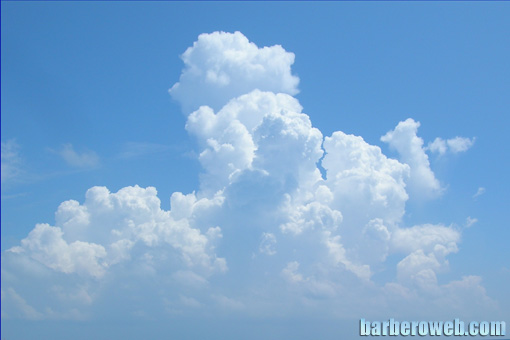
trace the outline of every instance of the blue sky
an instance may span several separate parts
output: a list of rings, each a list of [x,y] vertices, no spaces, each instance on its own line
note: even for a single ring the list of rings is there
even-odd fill
[[[510,321],[507,284],[510,279],[507,215],[510,187],[506,179],[509,162],[508,134],[510,34],[509,3],[453,2],[327,2],[323,3],[109,2],[2,2],[1,131],[2,153],[1,229],[2,273],[2,338],[65,339],[78,332],[84,338],[132,339],[162,333],[183,338],[202,338],[211,332],[218,338],[335,338],[355,335],[358,318],[493,319]]]

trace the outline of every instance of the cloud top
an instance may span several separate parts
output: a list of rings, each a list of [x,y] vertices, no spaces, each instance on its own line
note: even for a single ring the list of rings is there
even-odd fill
[[[417,136],[417,131],[421,123],[414,121],[411,117],[406,120],[399,122],[395,129],[386,133],[385,135],[381,137],[381,141],[388,143],[390,147],[398,152],[401,161],[410,166],[410,170],[409,189],[414,196],[421,198],[433,198],[439,196],[443,190],[430,167],[430,162],[423,146],[423,139]]]
[[[291,73],[291,66],[294,62],[294,54],[286,51],[279,45],[260,48],[239,32],[232,33],[220,32],[215,32],[210,34],[201,34],[195,43],[185,51],[181,57],[185,66],[178,83],[174,84],[170,91],[171,96],[181,104],[185,112],[198,109],[202,105],[207,105],[218,110],[229,100],[240,95],[248,93],[255,89],[277,93],[297,94],[299,78]]]

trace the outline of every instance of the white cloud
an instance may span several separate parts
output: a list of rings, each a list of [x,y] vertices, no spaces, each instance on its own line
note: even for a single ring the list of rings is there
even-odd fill
[[[98,278],[104,275],[107,264],[101,261],[106,256],[106,252],[103,246],[96,244],[79,241],[76,241],[69,244],[62,238],[63,234],[62,230],[57,227],[53,227],[47,224],[38,224],[21,243],[21,247],[12,248],[11,251],[17,253],[22,253],[27,252],[29,256],[41,263],[55,270],[65,273],[76,273],[86,275],[90,275]]]
[[[130,259],[130,252],[136,242],[149,247],[154,247],[166,244],[177,251],[181,259],[183,267],[200,267],[208,273],[216,270],[225,271],[227,267],[225,260],[214,255],[212,242],[219,237],[219,229],[211,228],[204,234],[199,230],[190,226],[187,220],[174,220],[169,211],[161,210],[156,190],[152,188],[143,189],[136,186],[123,188],[118,193],[110,193],[105,187],[94,187],[87,191],[85,204],[81,205],[75,201],[66,201],[61,204],[56,214],[56,227],[45,224],[38,224],[21,243],[21,246],[12,248],[11,252],[25,254],[35,260],[57,271],[65,273],[75,273],[101,278],[112,265]]]
[[[441,155],[445,154],[448,148],[447,147],[446,141],[441,138],[437,137],[434,141],[429,143],[427,147],[427,149],[433,152],[439,153]]]
[[[321,145],[322,135],[318,129],[312,127],[309,117],[301,112],[302,108],[296,99],[286,94],[277,94],[255,90],[230,101],[216,115],[211,108],[205,106],[189,115],[186,127],[190,134],[197,137],[201,148],[199,159],[205,171],[201,183],[204,191],[216,192],[237,179],[243,170],[259,169],[274,177],[283,177],[290,176],[297,181],[314,181],[321,176],[315,165],[322,155]]]
[[[7,181],[15,178],[20,175],[21,171],[20,165],[21,161],[19,154],[19,145],[13,140],[9,140],[5,142],[1,142],[1,182],[3,183]]]
[[[392,245],[396,250],[404,252],[412,252],[420,249],[429,252],[439,253],[443,256],[451,252],[457,252],[457,244],[460,240],[460,232],[451,227],[446,227],[441,225],[437,225],[425,224],[427,225],[414,226],[410,228],[399,228],[394,231],[391,238]]]
[[[98,283],[123,281],[114,288],[130,291],[140,285],[141,294],[155,294],[158,301],[167,301],[174,312],[196,307],[240,311],[275,308],[286,304],[285,298],[330,313],[350,313],[353,308],[382,301],[387,307],[403,299],[399,306],[426,306],[427,301],[419,296],[445,296],[455,285],[470,286],[461,295],[475,290],[482,306],[492,305],[477,280],[440,286],[438,276],[448,269],[448,255],[457,252],[461,234],[459,230],[438,224],[426,224],[409,227],[403,221],[409,197],[435,198],[443,191],[431,168],[422,140],[417,134],[419,123],[411,119],[402,122],[380,139],[400,154],[400,161],[386,157],[379,146],[370,145],[363,138],[338,131],[324,138],[294,96],[298,80],[289,70],[295,57],[278,46],[260,49],[240,34],[215,33],[200,36],[198,41],[183,54],[185,68],[178,83],[169,92],[184,105],[194,109],[187,118],[186,129],[198,142],[199,160],[203,169],[198,190],[188,194],[175,192],[170,196],[171,210],[163,210],[155,188],[126,187],[113,194],[105,186],[88,189],[84,203],[72,200],[60,204],[55,216],[55,226],[39,223],[19,245],[11,249],[9,261],[16,256],[28,263],[50,269],[51,273],[78,275],[93,286]],[[384,284],[376,284],[371,277],[386,266],[394,266],[396,275]],[[438,141],[433,148],[463,149],[461,141],[450,143]],[[390,255],[399,260],[397,265],[386,262]],[[318,167],[319,161],[325,171],[324,178]],[[80,158],[69,145],[71,153]]]
[[[185,111],[196,110],[202,105],[207,105],[215,109],[219,109],[230,99],[257,89],[263,91],[280,92],[294,95],[298,93],[297,86],[300,80],[291,73],[291,66],[294,62],[294,54],[287,52],[279,45],[260,48],[250,41],[241,33],[214,32],[210,34],[201,34],[193,46],[187,49],[181,57],[185,65],[179,81],[170,90],[170,95],[181,103]]]
[[[474,199],[484,194],[486,190],[484,187],[479,187],[477,190],[477,191],[473,196]]]
[[[363,280],[369,280],[371,275],[370,268],[369,264],[357,264],[352,262],[348,257],[345,249],[341,241],[341,236],[337,235],[333,236],[331,232],[325,232],[325,243],[328,250],[329,254],[333,260],[333,263],[336,265],[340,264],[344,266],[346,270],[350,271]]]
[[[460,137],[456,137],[452,139],[448,139],[446,142],[451,152],[455,153],[464,152],[466,151],[474,145],[475,139],[476,138],[468,139],[470,138]]]
[[[381,137],[381,141],[388,143],[390,147],[399,153],[401,161],[409,165],[410,169],[409,191],[415,196],[423,198],[434,198],[438,196],[443,192],[439,182],[436,178],[430,167],[429,159],[423,147],[423,139],[417,136],[417,131],[420,123],[410,118],[400,122],[394,130],[390,131]]]
[[[276,253],[276,245],[277,241],[275,235],[271,233],[266,233],[265,231],[262,235],[262,239],[259,247],[259,251],[264,254],[269,255],[275,255]]]
[[[303,277],[302,275],[298,273],[299,266],[299,262],[295,261],[293,261],[288,263],[281,273],[284,278],[293,283],[303,281]]]
[[[469,216],[468,216],[465,223],[465,227],[468,228],[472,226],[478,222],[478,219],[476,218],[472,218]]]
[[[475,142],[475,138],[471,138],[459,137],[457,137],[450,139],[445,140],[441,138],[437,137],[434,141],[429,143],[426,149],[434,153],[438,153],[440,155],[444,155],[448,151],[455,153],[465,152],[466,151],[473,146]]]
[[[354,223],[359,226],[363,226],[374,218],[380,218],[392,224],[399,222],[405,211],[405,203],[409,197],[406,191],[406,184],[409,179],[410,167],[395,160],[387,158],[381,151],[379,147],[367,144],[361,137],[350,135],[337,131],[330,137],[326,137],[324,141],[324,148],[326,152],[322,164],[327,173],[327,179],[326,184],[334,195],[331,206],[342,212],[344,219],[349,220],[349,224]],[[371,207],[367,212],[366,208],[367,204]],[[358,219],[363,216],[362,220]]]
[[[69,165],[74,167],[83,168],[89,168],[97,166],[99,163],[99,158],[95,152],[88,150],[81,153],[76,152],[72,144],[64,144],[57,152],[65,161]]]

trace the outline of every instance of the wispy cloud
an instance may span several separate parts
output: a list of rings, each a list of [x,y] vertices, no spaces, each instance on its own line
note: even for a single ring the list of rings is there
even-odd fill
[[[486,190],[484,187],[479,187],[476,193],[472,196],[473,198],[474,199],[475,199],[480,196],[484,194]]]
[[[468,228],[472,226],[478,222],[478,219],[477,218],[473,218],[469,216],[468,216],[466,220],[465,227]]]
[[[14,179],[20,175],[22,171],[21,168],[21,159],[19,153],[20,146],[12,139],[5,142],[1,142],[1,182],[3,183]]]
[[[60,149],[54,152],[61,156],[65,162],[69,165],[73,167],[80,168],[92,168],[98,166],[100,161],[98,156],[95,152],[90,150],[86,150],[80,153],[75,150],[72,144],[68,143],[63,145]]]
[[[128,142],[124,144],[122,151],[118,154],[118,158],[123,159],[130,159],[139,158],[148,155],[160,154],[163,153],[168,152],[173,148],[169,145],[159,144],[155,143],[143,142]]]

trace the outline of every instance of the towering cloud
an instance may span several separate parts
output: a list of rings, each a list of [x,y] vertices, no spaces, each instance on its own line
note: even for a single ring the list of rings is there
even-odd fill
[[[415,195],[428,198],[433,198],[439,195],[442,189],[439,183],[431,169],[428,157],[423,146],[423,140],[417,136],[417,131],[420,123],[410,118],[405,121],[399,123],[394,130],[381,137],[381,141],[388,143],[390,147],[394,149],[399,153],[401,161],[409,165],[410,169],[409,189]]]
[[[22,263],[26,268],[41,267],[54,273],[83,277],[91,288],[106,280],[121,280],[129,271],[158,278],[157,282],[167,282],[155,289],[175,310],[184,311],[190,308],[217,308],[273,314],[279,305],[275,297],[309,306],[311,301],[339,314],[370,304],[370,300],[396,302],[391,310],[404,309],[408,303],[424,304],[422,296],[440,297],[448,295],[463,299],[473,292],[485,308],[493,308],[492,302],[483,292],[479,279],[472,277],[441,286],[436,276],[448,269],[447,255],[457,252],[461,236],[459,229],[441,224],[405,225],[403,218],[408,198],[437,198],[442,189],[430,166],[423,140],[418,135],[419,123],[411,119],[404,120],[380,139],[400,154],[400,161],[386,157],[379,146],[369,144],[360,137],[338,131],[326,137],[314,126],[296,98],[298,79],[290,71],[295,56],[279,46],[259,48],[240,33],[217,32],[203,35],[182,56],[186,68],[170,92],[188,114],[185,128],[198,143],[198,158],[203,169],[198,190],[187,194],[177,192],[171,195],[171,210],[162,210],[155,188],[126,187],[113,194],[104,187],[90,188],[83,204],[73,200],[62,203],[57,211],[55,225],[39,224],[21,243],[4,254],[7,276],[2,275],[3,287],[13,287],[16,276],[25,275],[13,263]],[[385,270],[397,273],[381,284],[373,280],[374,273]],[[466,149],[467,144],[457,140],[450,143],[452,150]],[[133,278],[131,286],[148,284],[142,279]],[[34,311],[41,310],[52,302],[44,301]],[[455,305],[443,305],[445,309],[456,309]],[[14,305],[21,300],[12,298],[9,303]],[[462,307],[457,313],[471,312]],[[454,286],[464,287],[458,293]],[[392,254],[394,263],[387,260]]]

